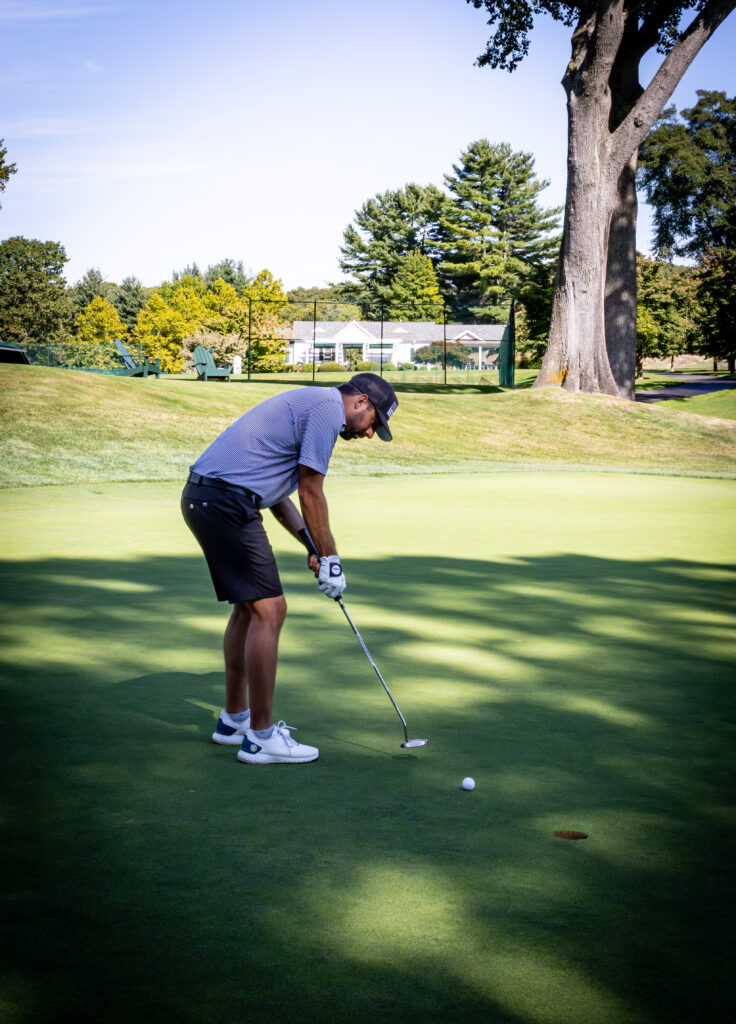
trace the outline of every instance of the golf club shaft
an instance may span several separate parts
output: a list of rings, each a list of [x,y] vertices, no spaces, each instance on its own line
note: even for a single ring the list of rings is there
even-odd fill
[[[408,735],[407,724],[387,685],[373,659],[343,602],[342,598],[337,598],[336,601],[340,606],[345,616],[357,638],[362,648],[393,705],[402,723],[406,742],[408,742]]]

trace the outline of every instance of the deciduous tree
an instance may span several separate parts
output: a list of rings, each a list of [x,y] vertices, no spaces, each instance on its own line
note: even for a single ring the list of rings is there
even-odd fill
[[[115,308],[107,299],[97,296],[90,303],[86,309],[77,315],[75,322],[75,338],[77,342],[77,357],[84,366],[108,368],[114,365],[117,361],[113,344],[115,337],[124,340],[127,336],[127,331]]]
[[[4,145],[4,139],[0,139],[0,192],[4,191],[11,175],[17,172],[17,167],[15,163],[10,163],[6,161],[7,149]],[[0,209],[2,208],[0,203]]]
[[[66,291],[63,269],[68,259],[62,244],[51,241],[30,240],[20,236],[14,236],[0,243],[0,338],[8,342],[21,344],[62,340],[67,337],[71,316],[71,308]]]
[[[180,373],[184,368],[184,359],[182,353],[182,346],[185,337],[196,330],[196,324],[190,332],[187,327],[187,320],[183,314],[169,305],[160,294],[154,293],[139,314],[135,331],[135,339],[140,343],[144,353],[151,359],[161,359],[161,370],[170,373]]]
[[[486,12],[496,29],[478,63],[513,70],[526,54],[535,16],[545,13],[572,28],[572,53],[563,76],[568,112],[568,174],[565,216],[548,347],[536,385],[554,384],[570,390],[599,391],[633,398],[636,329],[635,298],[636,152],[699,50],[736,5],[736,0],[695,0],[695,4],[646,0],[466,0]],[[655,48],[665,56],[645,89],[639,82],[640,62]]]

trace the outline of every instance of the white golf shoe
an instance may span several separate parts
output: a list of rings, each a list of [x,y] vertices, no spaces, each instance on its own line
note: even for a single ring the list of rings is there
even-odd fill
[[[249,764],[295,763],[304,763],[314,761],[319,755],[319,750],[314,747],[298,743],[290,734],[291,727],[280,721],[273,729],[272,735],[268,739],[258,738],[250,728],[246,729],[241,748],[237,756],[240,761]]]
[[[213,742],[223,745],[240,745],[247,729],[250,724],[250,714],[248,714],[243,722],[238,722],[231,718],[225,710],[222,710],[220,714],[215,732],[212,735]]]

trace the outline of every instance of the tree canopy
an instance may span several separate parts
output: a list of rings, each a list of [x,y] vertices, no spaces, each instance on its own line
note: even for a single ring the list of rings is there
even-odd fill
[[[547,15],[571,28],[571,54],[562,75],[568,110],[568,175],[564,225],[546,354],[535,386],[556,385],[572,390],[599,391],[633,398],[636,345],[636,195],[634,186],[637,150],[695,56],[732,10],[736,0],[696,0],[687,3],[658,0],[466,0],[489,15],[488,22],[495,30],[476,63],[513,71],[527,53],[536,16]],[[639,81],[641,60],[654,49],[663,57],[646,88]]]
[[[724,92],[697,90],[698,100],[693,107],[683,110],[679,119],[675,107],[667,108],[640,147],[638,179],[654,212],[654,251],[662,254],[698,258],[712,249],[736,249],[736,98],[728,98]]]
[[[7,149],[4,145],[4,139],[0,139],[0,192],[4,191],[11,175],[17,172],[17,167],[15,163],[10,163],[6,161]]]
[[[63,269],[68,260],[64,248],[59,242],[30,240],[22,236],[14,236],[0,243],[0,338],[6,342],[23,343],[57,340],[66,333],[71,315],[71,307],[66,293]]]
[[[559,247],[558,220],[561,209],[543,210],[537,199],[548,183],[535,177],[533,155],[514,151],[508,143],[492,144],[485,138],[470,144],[444,180],[450,196],[440,214],[440,270],[449,287],[446,292],[457,305],[483,307],[471,310],[475,314],[498,320],[508,315],[511,297],[520,297],[523,282],[529,278],[534,267],[555,261]]]

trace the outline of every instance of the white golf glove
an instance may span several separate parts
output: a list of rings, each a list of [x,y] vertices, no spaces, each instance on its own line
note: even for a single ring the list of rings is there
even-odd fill
[[[336,599],[341,596],[346,586],[346,581],[338,555],[321,556],[318,580],[319,590],[332,599]]]

